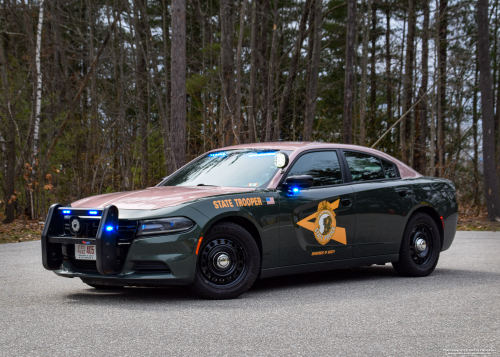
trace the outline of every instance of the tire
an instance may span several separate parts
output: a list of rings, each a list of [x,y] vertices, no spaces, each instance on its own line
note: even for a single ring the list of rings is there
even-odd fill
[[[235,298],[247,291],[255,282],[260,271],[260,255],[258,247],[255,241],[248,231],[236,224],[229,222],[223,222],[212,227],[204,237],[199,251],[194,282],[190,286],[191,290],[198,295],[207,299],[230,299]]]
[[[441,249],[441,243],[439,231],[435,221],[429,215],[422,213],[417,213],[410,217],[405,229],[399,253],[399,261],[392,264],[397,273],[402,276],[413,277],[421,277],[430,275],[434,270],[438,262]]]

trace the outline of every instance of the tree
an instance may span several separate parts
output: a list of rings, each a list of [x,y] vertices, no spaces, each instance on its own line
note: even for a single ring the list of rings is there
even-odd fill
[[[345,73],[344,90],[343,121],[343,142],[347,144],[352,144],[352,139],[353,108],[354,94],[354,56],[355,44],[356,22],[356,13],[357,1],[353,0],[348,0],[347,32],[346,37]]]
[[[249,132],[249,142],[257,142],[257,137],[258,137],[256,124],[257,120],[257,76],[258,72],[257,55],[258,48],[257,45],[258,28],[257,17],[257,7],[258,3],[257,0],[252,0],[251,30],[250,61],[250,76],[249,99],[249,116],[248,120]]]
[[[313,123],[314,117],[316,112],[317,90],[318,76],[320,60],[320,54],[322,42],[321,43],[322,37],[322,0],[315,0],[314,9],[314,43],[312,47],[312,52],[308,84],[306,113],[304,123],[304,140],[307,141],[311,140]]]
[[[281,126],[284,121],[287,110],[287,108],[292,92],[292,88],[296,79],[301,49],[305,37],[306,25],[312,1],[310,0],[305,0],[298,31],[298,35],[295,42],[288,72],[288,76],[283,91],[279,107],[276,129],[279,133]]]
[[[243,0],[241,5],[239,33],[238,40],[238,44],[236,56],[237,58],[236,70],[237,74],[236,91],[236,107],[235,111],[236,119],[236,142],[240,143],[242,139],[241,134],[242,124],[241,101],[241,90],[242,65],[242,50],[244,31],[244,23],[247,0]]]
[[[437,138],[438,160],[438,171],[439,177],[444,177],[444,148],[445,144],[444,139],[444,125],[447,111],[446,104],[447,67],[447,43],[448,21],[448,0],[439,0],[439,7],[438,42],[438,67],[439,71],[438,76],[438,88],[437,111]]]
[[[485,192],[486,204],[488,212],[488,220],[492,221],[496,220],[500,221],[500,199],[496,174],[495,147],[494,114],[493,90],[490,57],[489,29],[488,12],[488,0],[478,0],[477,5],[478,41],[478,58],[480,74],[481,105],[482,109],[483,143],[484,188]]]
[[[392,122],[392,88],[391,65],[391,27],[390,20],[391,16],[390,11],[391,3],[388,1],[385,2],[386,22],[386,33],[385,37],[386,61],[386,95],[387,107],[386,114],[387,112],[386,125],[386,129],[388,129]]]
[[[426,171],[426,143],[428,122],[427,121],[427,98],[426,94],[428,85],[428,59],[429,49],[428,45],[429,35],[429,0],[423,0],[423,14],[424,16],[422,32],[422,56],[421,60],[422,64],[422,78],[417,100],[424,98],[418,103],[416,120],[418,117],[418,125],[415,126],[418,128],[417,138],[414,150],[414,168],[424,175]]]
[[[405,113],[412,107],[413,85],[414,55],[414,42],[416,21],[415,16],[415,5],[414,0],[408,0],[408,26],[407,41],[405,63],[405,70],[403,82],[403,107],[402,112]],[[407,123],[408,119],[411,115],[407,115],[401,122],[400,131],[401,153],[402,162],[409,163],[408,146],[409,132]]]
[[[369,15],[371,10],[372,2],[371,0],[368,0],[366,10],[364,7],[367,1],[363,0],[362,3],[363,29],[362,46],[362,54],[361,75],[360,98],[360,135],[359,139],[360,141],[360,145],[365,145],[366,135],[366,130],[365,126],[366,122],[367,92],[367,80],[368,75],[367,70],[368,58],[368,54],[369,26]]]
[[[172,28],[171,53],[176,55],[171,58],[171,108],[170,139],[171,149],[170,166],[169,171],[173,172],[185,164],[186,160],[186,61],[186,0],[172,0],[172,13],[171,24]]]
[[[233,5],[231,0],[220,0],[221,44],[221,66],[222,88],[220,107],[221,109],[221,121],[219,129],[220,130],[221,146],[228,146],[233,143],[235,122],[234,124],[234,89],[233,72],[234,64],[233,41]]]

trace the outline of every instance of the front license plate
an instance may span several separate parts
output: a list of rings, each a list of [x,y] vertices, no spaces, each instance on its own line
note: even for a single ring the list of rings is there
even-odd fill
[[[93,245],[75,244],[75,259],[80,260],[96,260],[96,247],[97,246]]]

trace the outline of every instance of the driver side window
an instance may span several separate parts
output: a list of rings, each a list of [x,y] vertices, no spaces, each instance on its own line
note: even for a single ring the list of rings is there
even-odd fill
[[[299,157],[295,162],[288,174],[286,177],[300,175],[310,175],[314,178],[313,187],[333,185],[338,184],[342,184],[343,182],[339,161],[336,151],[321,151],[319,152],[313,152],[307,153]]]

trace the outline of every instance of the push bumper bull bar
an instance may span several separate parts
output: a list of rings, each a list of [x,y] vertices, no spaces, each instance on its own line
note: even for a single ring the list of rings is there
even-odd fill
[[[49,209],[44,228],[41,236],[42,254],[42,260],[44,268],[48,270],[59,270],[64,259],[62,248],[62,244],[89,244],[96,245],[96,263],[98,272],[103,275],[108,275],[117,274],[118,261],[117,252],[118,216],[119,214],[117,206],[111,205],[107,206],[103,209],[85,209],[68,207],[64,207],[59,204],[53,204]],[[101,215],[96,237],[67,236],[64,232],[64,216],[69,215],[79,217],[88,216],[90,212],[96,215]]]

